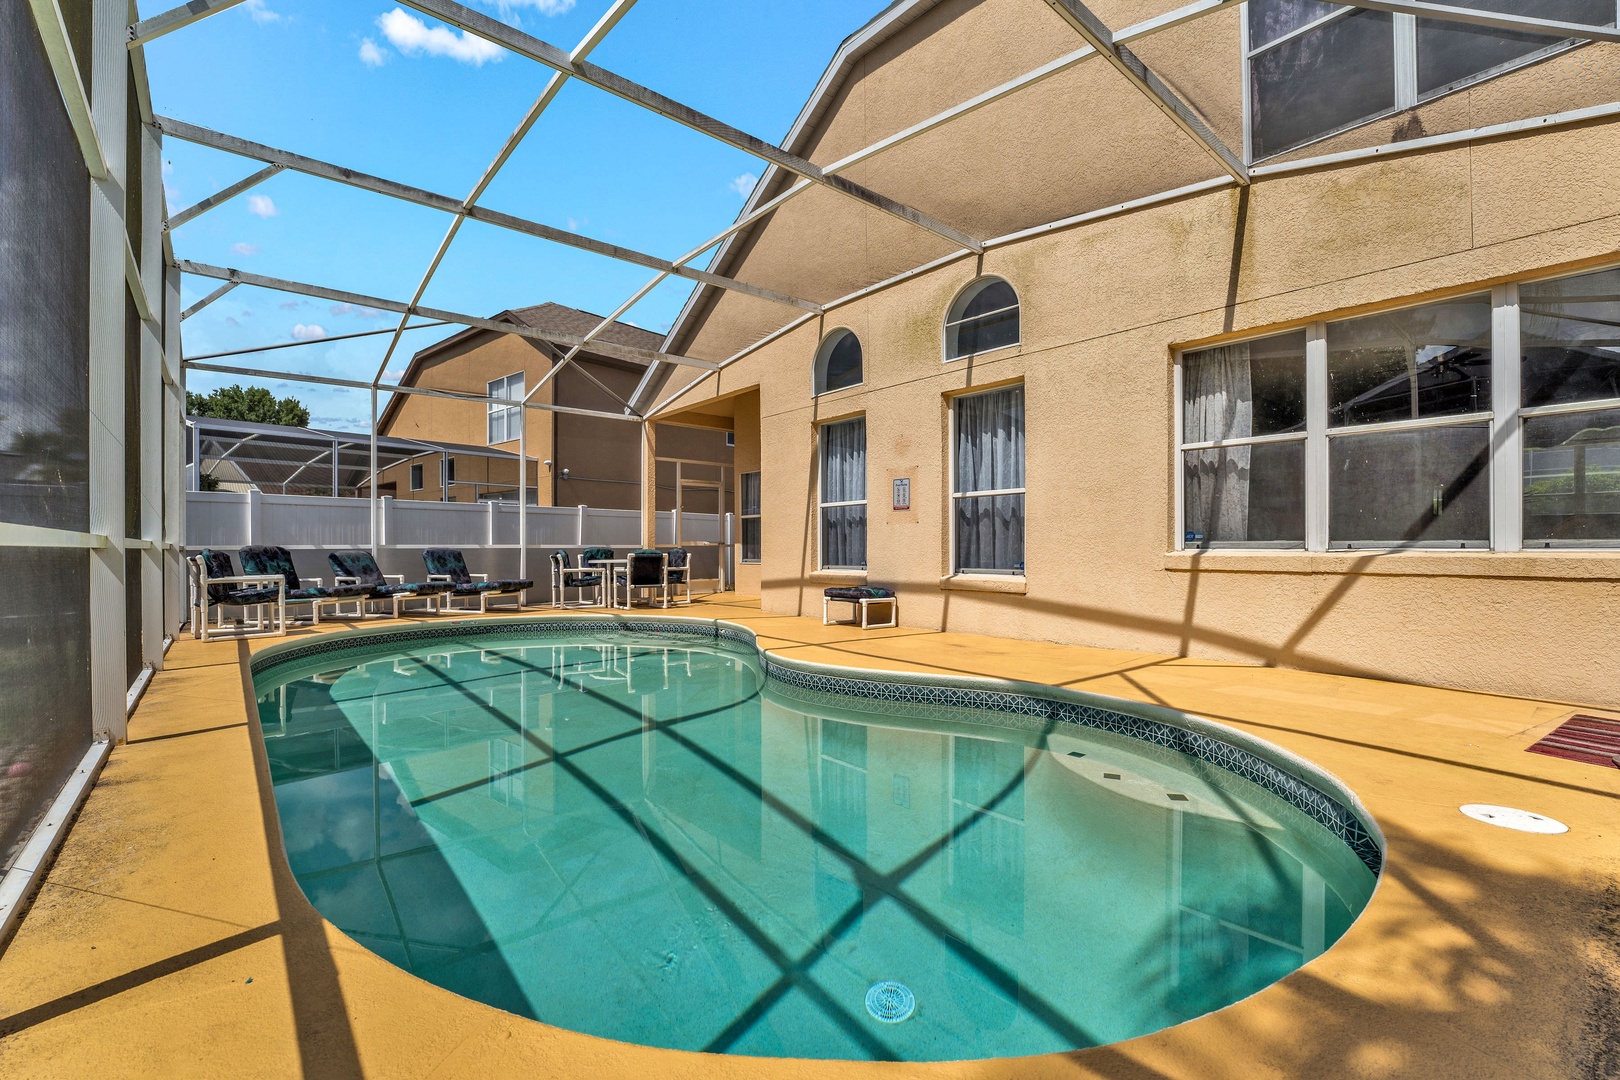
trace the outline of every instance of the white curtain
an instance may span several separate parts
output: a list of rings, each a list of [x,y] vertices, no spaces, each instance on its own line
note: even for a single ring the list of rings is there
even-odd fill
[[[1248,344],[1238,344],[1191,353],[1184,362],[1184,442],[1205,442],[1246,438],[1253,434],[1253,402]],[[1219,541],[1244,541],[1249,535],[1250,446],[1241,446],[1186,452],[1185,518],[1186,542],[1194,546]]]
[[[821,428],[822,462],[821,502],[826,503],[864,501],[866,497],[866,428],[864,418],[825,425]],[[864,567],[866,563],[866,509],[864,504],[838,507],[823,507],[821,514],[821,566],[826,567]]]
[[[955,492],[960,495],[1024,487],[1025,427],[1024,388],[1015,388],[959,398],[955,403]],[[1024,497],[1020,494],[955,498],[956,534],[955,569],[959,571],[989,571],[1022,572],[1024,565]]]

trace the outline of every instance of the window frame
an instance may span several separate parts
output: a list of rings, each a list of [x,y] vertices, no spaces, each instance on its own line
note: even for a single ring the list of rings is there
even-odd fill
[[[1407,550],[1480,555],[1501,552],[1620,551],[1620,538],[1524,541],[1524,425],[1538,417],[1620,409],[1620,397],[1535,406],[1521,405],[1522,337],[1520,323],[1520,285],[1620,270],[1620,262],[1578,269],[1536,273],[1486,290],[1476,284],[1424,299],[1395,301],[1345,319],[1418,308],[1489,293],[1491,309],[1491,408],[1474,412],[1328,428],[1327,329],[1330,320],[1320,319],[1303,324],[1306,334],[1306,382],[1305,545],[1283,548],[1267,543],[1226,543],[1204,546],[1186,543],[1185,452],[1207,446],[1184,442],[1185,355],[1216,346],[1259,340],[1302,328],[1300,322],[1228,339],[1186,345],[1173,350],[1172,421],[1173,550],[1206,553],[1261,547],[1304,554]],[[1329,534],[1330,440],[1385,431],[1424,429],[1488,422],[1490,453],[1485,481],[1489,495],[1489,534],[1486,542],[1428,541],[1405,543],[1337,542]],[[1264,436],[1250,441],[1282,441],[1276,436]]]
[[[512,433],[512,418],[516,413],[520,424],[524,408],[521,397],[515,398],[511,397],[513,381],[517,381],[519,394],[526,390],[526,371],[521,370],[488,382],[486,396],[492,400],[486,403],[486,445],[494,446],[513,441],[520,436]],[[495,425],[500,422],[505,438],[497,440],[493,438]],[[516,402],[516,404],[499,404],[498,401]]]
[[[1027,575],[1027,545],[1028,471],[1027,436],[1029,394],[1025,380],[1019,379],[984,387],[975,387],[947,395],[947,473],[949,485],[949,497],[946,503],[947,523],[947,556],[951,577],[984,577],[999,580],[1024,580]],[[1024,486],[1016,488],[980,490],[957,492],[957,403],[969,398],[1007,391],[1016,388],[1024,393],[1024,433],[1025,439]],[[1017,494],[1024,500],[1026,528],[1026,546],[1023,570],[1009,570],[972,568],[966,569],[957,566],[957,499],[1008,496]]]
[[[1245,2],[1242,6],[1240,43],[1243,129],[1243,160],[1248,166],[1279,158],[1372,122],[1398,114],[1589,43],[1584,39],[1563,40],[1422,94],[1418,90],[1417,14],[1391,13],[1395,72],[1394,105],[1259,158],[1254,153],[1252,63],[1254,58],[1310,31],[1358,13],[1375,10],[1346,6],[1322,16],[1257,47],[1251,45],[1252,37],[1249,4]],[[1616,4],[1615,25],[1620,26],[1620,3]]]
[[[996,274],[983,274],[964,285],[953,297],[947,307],[941,340],[941,362],[946,364],[988,355],[1003,349],[1019,348],[1022,344],[1022,298],[1015,286],[1006,278]],[[950,352],[953,327],[957,327],[969,320],[964,316],[952,319],[951,314],[960,304],[965,308],[964,299],[971,303],[970,291],[975,297],[984,288],[998,282],[1005,284],[1014,292],[1015,304],[972,317],[978,319],[1015,310],[1018,314],[1018,334],[1015,340],[1006,344],[969,353],[962,353],[952,356]]]
[[[760,469],[739,473],[738,489],[739,509],[739,561],[744,564],[760,564],[762,560],[763,537],[761,532],[756,541],[759,549],[749,558],[745,524],[752,520],[758,529],[762,516],[760,505],[756,503],[754,513],[749,513],[746,498],[747,478],[751,476],[755,478],[756,498],[762,502],[762,473]]]
[[[816,536],[816,561],[818,571],[864,573],[869,565],[864,543],[860,566],[827,564],[824,540],[824,513],[829,508],[860,506],[869,511],[870,495],[870,483],[862,483],[867,497],[862,499],[828,502],[824,500],[827,447],[824,432],[828,427],[858,421],[865,427],[868,418],[864,412],[819,422],[816,426],[817,510],[815,522]],[[867,455],[863,450],[863,482],[866,478]],[[867,513],[867,526],[870,527],[870,514]]]
[[[424,463],[418,462],[408,464],[408,490],[413,491],[423,490],[425,485],[425,474]]]
[[[812,397],[819,397],[844,391],[856,389],[865,385],[865,353],[864,344],[854,330],[847,326],[836,326],[825,334],[818,344],[812,363]],[[830,358],[832,350],[843,335],[854,337],[861,351],[860,379],[851,385],[830,389],[824,388],[824,366]]]

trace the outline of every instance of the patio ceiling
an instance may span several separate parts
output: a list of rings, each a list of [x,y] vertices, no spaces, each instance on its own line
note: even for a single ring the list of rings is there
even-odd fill
[[[166,135],[263,162],[266,167],[168,219],[168,229],[195,218],[286,169],[442,211],[452,219],[410,300],[386,299],[175,258],[177,270],[219,280],[223,285],[184,311],[186,319],[241,283],[364,305],[401,316],[374,375],[367,379],[334,379],[184,360],[198,370],[365,388],[385,392],[427,392],[381,382],[403,333],[415,318],[516,333],[564,348],[558,371],[585,349],[644,365],[647,373],[621,413],[590,411],[593,415],[638,421],[653,415],[715,372],[805,321],[897,281],[1028,235],[1278,173],[1318,167],[1353,157],[1399,152],[1620,112],[1620,103],[1398,144],[1254,167],[1234,148],[1233,117],[1172,87],[1198,83],[1185,70],[1166,80],[1147,40],[1212,15],[1235,19],[1240,0],[1198,0],[1115,31],[1081,0],[1030,1],[1023,25],[1007,28],[1000,63],[1026,62],[985,90],[819,165],[810,157],[832,157],[819,138],[837,92],[867,52],[925,16],[940,0],[901,0],[844,43],[783,144],[777,146],[591,62],[587,58],[636,3],[617,0],[576,47],[567,51],[453,0],[404,0],[405,5],[553,70],[549,81],[466,198],[459,199],[165,117],[143,117]],[[762,179],[734,223],[672,260],[488,209],[479,200],[570,78],[756,157],[767,164]],[[564,335],[424,306],[421,301],[461,227],[469,219],[654,270],[654,276],[586,334]],[[1015,96],[1044,111],[1019,113],[1020,123],[1062,124],[1062,113],[1085,115],[1096,151],[1121,173],[1112,183],[1085,187],[1093,208],[1064,205],[1077,197],[1007,199],[993,162],[964,163],[962,172],[982,178],[964,199],[936,181],[906,182],[920,170],[904,148],[929,149],[928,138],[944,126],[1006,122],[995,110]],[[788,281],[753,249],[767,220],[786,236],[826,213],[846,218],[850,210],[862,215],[867,249],[883,255],[854,261],[829,244],[824,265]],[[1345,5],[1491,28],[1592,41],[1620,41],[1620,30],[1412,0],[1357,0]],[[685,307],[660,352],[602,341],[602,333],[644,296],[672,276],[695,282]],[[243,0],[194,0],[129,27],[129,44],[139,65],[144,44],[234,6]],[[722,297],[745,338],[731,355],[713,355],[713,342],[690,354],[707,314]],[[698,368],[698,376],[653,407],[648,396],[667,369]],[[799,296],[807,283],[825,282],[829,296]],[[557,409],[533,399],[543,380],[523,400],[528,409]],[[784,219],[778,213],[796,201],[805,212]],[[707,270],[690,264],[713,251]],[[1240,68],[1234,36],[1230,67]],[[440,394],[488,402],[479,394]],[[886,192],[911,190],[905,201]],[[1074,110],[1075,99],[1095,107]],[[1009,201],[1023,214],[1004,212]]]

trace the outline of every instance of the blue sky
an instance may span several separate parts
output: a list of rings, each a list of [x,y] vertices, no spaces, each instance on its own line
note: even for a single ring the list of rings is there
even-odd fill
[[[146,46],[155,112],[461,198],[466,196],[548,79],[550,70],[380,0],[251,0]],[[762,165],[757,160],[587,86],[568,84],[481,200],[480,204],[668,258],[677,257],[733,220]],[[591,57],[593,61],[770,141],[782,139],[840,41],[885,7],[885,0],[821,0],[809,5],[763,0],[641,0]],[[451,219],[436,211],[288,171],[174,231],[177,257],[400,300],[409,299]],[[464,226],[424,298],[426,304],[481,315],[549,300],[607,314],[652,275],[650,271],[470,221]],[[242,286],[184,324],[184,352],[193,355],[392,327],[398,318]],[[388,336],[305,346],[219,361],[224,364],[370,380],[381,362]],[[168,139],[163,150],[169,207],[177,211],[262,167],[255,162]],[[572,49],[610,5],[607,0],[472,0],[488,12],[564,49]],[[306,401],[316,425],[363,430],[370,420],[367,393],[276,381],[263,384]],[[689,283],[671,280],[650,294],[626,318],[652,330],[667,330],[689,291]],[[389,365],[396,375],[413,353],[454,328],[408,333]],[[191,304],[218,283],[187,276],[182,300]],[[194,391],[245,380],[193,371]],[[142,0],[143,18],[171,6],[172,0]]]

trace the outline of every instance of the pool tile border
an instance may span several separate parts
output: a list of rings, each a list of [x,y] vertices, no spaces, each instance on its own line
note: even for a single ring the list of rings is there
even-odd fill
[[[1320,771],[1301,759],[1234,730],[1172,710],[1154,709],[1163,719],[1096,705],[1094,696],[1059,688],[986,679],[858,671],[778,658],[758,646],[755,634],[744,627],[675,616],[654,619],[579,614],[522,620],[469,621],[446,625],[327,635],[316,641],[271,646],[250,659],[251,675],[333,652],[348,651],[383,642],[416,642],[477,637],[561,636],[592,628],[724,643],[756,651],[768,677],[801,692],[890,703],[996,712],[1095,729],[1153,744],[1188,756],[1248,780],[1307,814],[1349,847],[1375,876],[1381,872],[1384,852],[1374,829],[1352,805],[1308,777]],[[1151,707],[1118,701],[1146,712]]]

